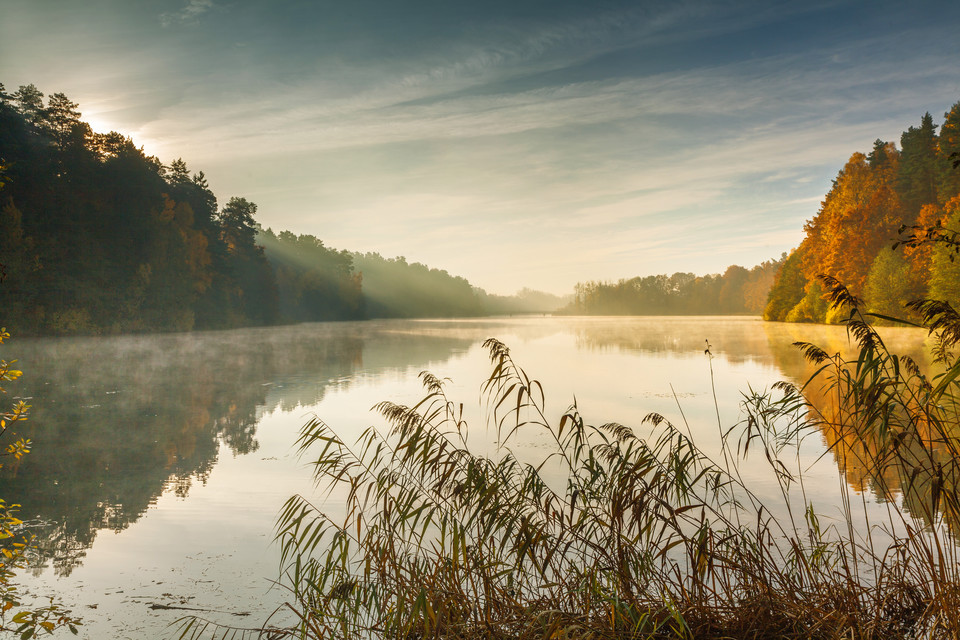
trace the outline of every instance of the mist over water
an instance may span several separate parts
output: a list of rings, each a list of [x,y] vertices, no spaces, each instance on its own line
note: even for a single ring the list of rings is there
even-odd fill
[[[26,591],[37,597],[56,594],[83,619],[82,637],[155,637],[180,616],[195,613],[226,624],[257,626],[284,601],[284,590],[272,584],[278,577],[278,548],[272,543],[274,522],[281,505],[291,494],[315,492],[310,469],[293,448],[300,428],[315,413],[351,441],[367,426],[382,424],[370,408],[383,399],[412,405],[423,395],[417,376],[424,369],[447,379],[450,399],[464,403],[472,447],[489,448],[496,434],[481,410],[480,386],[490,372],[482,341],[494,336],[510,346],[516,362],[544,385],[548,418],[558,418],[574,400],[588,423],[620,422],[645,433],[644,416],[653,411],[690,430],[708,448],[719,442],[717,416],[724,428],[740,421],[742,392],[766,389],[781,378],[801,383],[811,372],[792,342],[811,341],[831,352],[849,347],[844,328],[766,323],[750,318],[579,318],[575,317],[337,323],[160,336],[71,339],[16,339],[4,346],[4,359],[17,358],[25,376],[7,390],[34,406],[22,433],[33,440],[34,450],[18,468],[4,468],[0,495],[23,505],[22,516],[35,530],[40,549],[30,576],[22,576]],[[892,329],[885,333],[893,351],[907,351],[922,363],[923,332]],[[825,494],[838,483],[830,457],[822,472],[810,476],[811,491]],[[536,457],[542,446],[534,433],[515,442],[524,455]],[[804,455],[819,459],[824,449],[823,441],[810,443]],[[775,494],[775,487],[757,486],[758,495]]]

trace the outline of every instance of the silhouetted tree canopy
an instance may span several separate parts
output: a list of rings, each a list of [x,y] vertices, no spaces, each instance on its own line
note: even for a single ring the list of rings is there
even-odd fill
[[[81,120],[80,106],[61,93],[52,93],[44,103],[44,93],[30,83],[9,94],[0,83],[0,180],[6,185],[0,197],[0,302],[4,325],[20,334],[85,334],[225,328],[286,322],[358,319],[368,317],[423,317],[548,310],[550,296],[500,297],[487,295],[464,279],[421,264],[328,248],[317,237],[262,229],[256,219],[257,205],[242,197],[230,197],[221,208],[202,171],[192,172],[182,157],[165,165],[119,132],[97,133]]]

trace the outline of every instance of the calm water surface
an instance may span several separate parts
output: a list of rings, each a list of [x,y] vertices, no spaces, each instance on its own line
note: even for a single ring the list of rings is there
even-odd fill
[[[82,638],[147,638],[171,636],[170,623],[191,612],[228,625],[257,626],[286,599],[278,585],[278,551],[272,531],[279,508],[290,495],[315,493],[310,471],[292,446],[302,425],[314,413],[349,438],[379,420],[369,407],[384,399],[413,405],[423,394],[417,376],[423,369],[450,379],[448,395],[465,403],[474,441],[489,441],[491,432],[480,410],[480,385],[489,373],[489,360],[481,344],[489,336],[507,342],[517,363],[545,386],[549,415],[559,417],[575,398],[588,423],[620,422],[643,430],[642,418],[654,410],[679,425],[686,419],[697,438],[708,448],[717,444],[717,409],[724,427],[739,421],[741,392],[764,389],[781,379],[800,381],[809,373],[792,342],[803,339],[836,351],[848,344],[843,328],[771,324],[748,318],[539,318],[341,323],[180,335],[94,339],[12,339],[0,356],[18,359],[25,376],[7,389],[34,406],[23,433],[34,441],[34,452],[0,482],[0,496],[21,504],[41,544],[33,570],[17,578],[32,597],[55,595],[83,619]],[[809,480],[812,494],[832,495],[840,481],[829,459]],[[918,357],[924,333],[903,330],[887,332],[889,343]],[[759,463],[755,469],[757,493],[775,495]],[[810,443],[805,454],[813,461],[824,451],[823,441]],[[533,437],[517,443],[535,457],[541,444]],[[711,362],[704,352],[708,339],[714,356]]]

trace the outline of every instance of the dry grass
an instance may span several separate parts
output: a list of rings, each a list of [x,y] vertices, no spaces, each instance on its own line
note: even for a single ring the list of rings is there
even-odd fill
[[[688,434],[659,415],[647,416],[647,438],[620,424],[590,425],[573,406],[555,423],[544,415],[543,389],[514,362],[505,344],[487,340],[493,370],[484,386],[487,410],[500,432],[496,455],[473,455],[466,444],[462,408],[446,396],[442,380],[423,373],[426,396],[412,408],[385,402],[377,406],[390,430],[368,430],[354,446],[317,418],[305,426],[299,445],[311,456],[318,480],[329,488],[347,488],[346,518],[334,520],[303,496],[292,497],[284,507],[277,529],[296,627],[257,631],[262,637],[506,639],[763,638],[960,638],[960,565],[950,525],[959,522],[958,363],[952,354],[960,336],[960,320],[950,308],[930,303],[916,306],[938,338],[944,373],[929,378],[911,361],[890,353],[843,286],[830,282],[834,304],[850,309],[849,329],[860,350],[855,360],[828,354],[812,345],[798,345],[819,368],[803,388],[783,383],[770,393],[745,396],[745,421],[723,433],[721,459],[711,459]],[[864,497],[842,481],[840,526],[825,527],[806,494],[797,450],[807,435],[825,433],[844,476],[849,468],[887,499],[884,521],[871,522]],[[784,498],[778,505],[764,504],[740,477],[746,455],[769,466]],[[536,465],[519,459],[509,445],[532,430],[551,439],[552,453]],[[182,635],[196,635],[202,621],[186,622]],[[808,400],[815,386],[820,401]]]

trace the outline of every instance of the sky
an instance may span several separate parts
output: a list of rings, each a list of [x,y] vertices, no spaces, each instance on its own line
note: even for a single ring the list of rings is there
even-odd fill
[[[724,0],[618,1],[301,0],[0,0],[0,80],[10,92],[32,82],[44,93],[67,93],[96,131],[119,130],[166,164],[181,157],[192,172],[203,171],[221,203],[239,195],[258,204],[257,221],[265,227],[314,235],[333,248],[400,256],[460,275],[491,293],[510,294],[524,286],[565,295],[578,282],[677,272],[722,273],[731,263],[749,267],[795,248],[838,171],[854,151],[869,152],[875,139],[896,141],[928,111],[937,123],[960,98],[960,2]]]

